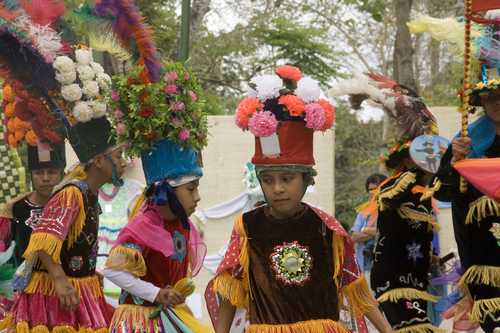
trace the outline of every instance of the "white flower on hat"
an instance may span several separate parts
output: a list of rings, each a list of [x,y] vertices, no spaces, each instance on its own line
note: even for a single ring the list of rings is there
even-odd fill
[[[95,62],[91,62],[90,65],[92,69],[93,69],[96,74],[104,73],[105,72],[103,67],[99,63]]]
[[[104,73],[98,73],[96,77],[97,82],[100,88],[105,91],[109,90],[111,88],[111,84],[112,84],[111,78],[108,74]]]
[[[90,103],[89,104],[93,110],[93,118],[99,118],[105,115],[107,110],[107,108],[106,104],[99,101],[93,101]]]
[[[93,80],[95,76],[95,73],[93,69],[88,65],[78,65],[76,69],[77,69],[78,75],[80,80],[83,81]]]
[[[262,75],[254,77],[250,82],[256,85],[257,97],[262,101],[280,96],[280,90],[284,88],[282,79],[278,76],[274,74],[270,75]]]
[[[301,99],[306,103],[314,102],[319,100],[321,93],[321,89],[317,81],[309,77],[305,77],[297,82],[297,87],[295,90],[295,95]]]
[[[83,84],[83,88],[82,90],[83,94],[87,96],[88,97],[95,97],[99,95],[99,87],[97,82],[95,81],[84,81]]]
[[[72,83],[76,80],[76,71],[69,71],[65,72],[57,72],[56,75],[56,80],[62,84],[63,85],[68,85]]]
[[[65,73],[75,71],[75,64],[72,59],[67,56],[58,56],[53,63],[53,68],[57,70],[57,71],[61,73]]]
[[[92,119],[93,115],[93,111],[90,107],[87,102],[83,101],[78,101],[75,105],[73,109],[73,116],[80,122],[86,122]]]
[[[64,99],[69,102],[75,102],[81,99],[82,95],[82,91],[79,85],[77,84],[69,84],[71,85],[66,85],[62,86],[61,90],[61,94]]]
[[[79,65],[90,65],[90,64],[93,60],[92,52],[91,50],[83,49],[79,49],[75,51],[75,56],[76,60]]]

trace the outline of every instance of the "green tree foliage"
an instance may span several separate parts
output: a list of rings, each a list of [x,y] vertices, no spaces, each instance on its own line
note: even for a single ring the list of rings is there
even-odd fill
[[[341,104],[337,109],[337,115],[335,129],[336,136],[335,149],[335,214],[339,221],[351,225],[355,219],[356,213],[355,208],[368,199],[368,195],[365,190],[365,181],[368,176],[375,172],[379,172],[379,161],[378,157],[381,151],[382,145],[382,121],[372,121],[364,123],[359,121],[356,114],[352,112],[347,105]]]

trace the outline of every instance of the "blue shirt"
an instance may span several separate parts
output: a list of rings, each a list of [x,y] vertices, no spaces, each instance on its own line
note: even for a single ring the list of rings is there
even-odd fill
[[[359,267],[364,271],[370,271],[372,266],[372,260],[364,257],[363,253],[364,249],[369,247],[373,247],[375,240],[370,238],[369,240],[360,242],[355,242],[355,248],[356,258],[358,262]],[[368,216],[364,216],[363,214],[358,214],[354,223],[350,231],[353,232],[361,232],[362,229],[368,225]]]

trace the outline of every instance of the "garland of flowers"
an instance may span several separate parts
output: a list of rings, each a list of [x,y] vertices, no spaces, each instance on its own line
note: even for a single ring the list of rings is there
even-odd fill
[[[379,158],[380,161],[385,164],[385,162],[389,160],[391,156],[395,153],[398,153],[410,147],[412,141],[407,138],[403,138],[399,140],[396,143],[388,149],[388,151],[380,155]]]
[[[118,143],[128,143],[128,153],[133,156],[139,156],[144,152],[149,150],[156,141],[167,138],[182,146],[192,148],[199,151],[207,144],[207,121],[204,109],[205,104],[202,95],[202,89],[197,79],[180,63],[169,63],[164,66],[165,75],[156,83],[145,83],[141,77],[142,68],[138,67],[127,76],[119,76],[113,77],[113,88],[109,96],[109,104],[112,109],[111,116],[115,126],[115,133]]]
[[[332,127],[335,119],[335,108],[326,100],[320,98],[321,92],[318,82],[308,77],[303,77],[300,68],[288,65],[277,67],[274,75],[261,75],[253,78],[250,82],[250,89],[247,97],[240,102],[236,111],[236,124],[244,130],[250,130],[256,137],[265,137],[276,133],[279,121],[290,120],[303,120],[308,128],[315,130],[324,131]]]
[[[111,89],[111,79],[109,75],[105,73],[103,67],[98,63],[93,61],[92,50],[83,48],[75,50],[75,54],[76,64],[69,56],[57,56],[52,66],[56,71],[56,80],[61,84],[61,88],[60,92],[63,100],[63,105],[67,105],[66,109],[71,110],[71,116],[79,122],[87,122],[94,118],[99,118],[105,115],[107,109],[104,95]]]

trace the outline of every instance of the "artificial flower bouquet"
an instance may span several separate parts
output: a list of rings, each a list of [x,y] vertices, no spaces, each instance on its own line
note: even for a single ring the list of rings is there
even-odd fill
[[[111,117],[115,127],[115,132],[118,143],[128,143],[130,155],[139,156],[143,152],[151,148],[156,141],[166,138],[170,139],[182,146],[189,147],[199,151],[206,145],[207,129],[207,119],[203,111],[204,105],[201,86],[196,78],[180,63],[168,63],[163,68],[165,73],[159,81],[153,83],[145,81],[141,76],[142,68],[137,68],[125,76],[117,76],[113,78],[113,88],[109,96],[109,104],[111,108]]]
[[[79,122],[87,122],[94,118],[99,118],[105,116],[107,109],[105,97],[111,87],[111,79],[109,75],[105,73],[103,67],[98,63],[93,60],[92,49],[82,48],[75,50],[74,55],[75,61],[68,56],[60,56],[56,57],[53,63],[53,67],[56,73],[56,79],[60,84],[60,94],[54,95],[66,111],[69,119],[73,119]]]
[[[305,121],[306,127],[318,131],[325,131],[333,126],[335,115],[335,108],[329,101],[321,98],[321,90],[317,81],[308,77],[303,77],[299,68],[287,64],[276,69],[275,74],[255,76],[250,82],[250,88],[247,97],[240,102],[236,111],[236,124],[244,130],[250,130],[256,137],[267,137],[276,133],[280,121]]]

